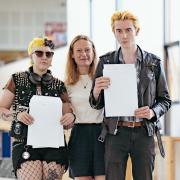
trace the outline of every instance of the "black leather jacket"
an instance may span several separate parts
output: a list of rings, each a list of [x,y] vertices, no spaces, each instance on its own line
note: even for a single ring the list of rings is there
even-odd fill
[[[148,106],[154,111],[155,115],[151,120],[144,119],[145,124],[147,131],[147,136],[153,136],[156,129],[160,129],[160,125],[159,118],[168,111],[171,105],[171,101],[169,96],[168,89],[164,73],[160,63],[160,58],[159,58],[153,54],[144,51],[138,46],[142,56],[141,61],[137,62],[137,70],[139,74],[138,93],[138,106],[140,107],[144,106]],[[96,109],[100,109],[104,107],[104,93],[102,90],[97,101],[93,98],[93,90],[95,83],[95,78],[99,77],[103,75],[103,70],[104,64],[120,64],[119,57],[120,48],[118,51],[114,51],[101,56],[98,64],[93,82],[92,88],[90,96],[90,103],[92,107]],[[104,127],[102,131],[101,138],[103,139],[107,132],[111,134],[116,134],[116,129],[118,117],[104,117]]]

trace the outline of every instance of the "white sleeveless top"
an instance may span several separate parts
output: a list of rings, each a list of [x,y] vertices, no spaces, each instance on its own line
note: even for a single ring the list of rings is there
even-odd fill
[[[103,120],[103,109],[99,110],[94,109],[90,106],[89,102],[89,98],[90,92],[92,85],[92,81],[88,75],[80,75],[80,80],[74,85],[66,85],[66,86],[70,100],[72,105],[73,111],[74,112],[76,116],[76,120],[75,123],[101,123]]]

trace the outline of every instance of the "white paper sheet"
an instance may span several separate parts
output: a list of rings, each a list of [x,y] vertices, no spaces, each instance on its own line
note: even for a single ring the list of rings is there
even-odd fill
[[[137,89],[137,85],[136,70],[134,65],[132,64],[104,64],[103,76],[110,77],[111,81],[111,85],[108,89],[104,90],[105,96],[105,107],[106,117],[121,116],[134,116],[134,112],[138,107]]]
[[[30,116],[31,114],[34,119],[34,123],[33,124],[28,126],[28,131],[27,144],[33,146],[33,148],[50,147],[55,148],[59,148],[60,146],[64,146],[64,136],[63,127],[60,123],[60,119],[62,115],[62,103],[60,98],[59,97],[41,96],[35,95],[31,98],[29,106],[30,110]]]

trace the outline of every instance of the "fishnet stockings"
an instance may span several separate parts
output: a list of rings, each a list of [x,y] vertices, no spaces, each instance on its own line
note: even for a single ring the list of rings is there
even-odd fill
[[[21,164],[21,168],[17,170],[17,176],[18,180],[42,180],[42,165],[41,161],[37,160],[38,161],[28,161]]]
[[[56,162],[52,162],[48,163],[44,161],[42,162],[38,160],[36,161],[30,161],[24,162],[21,166],[21,168],[17,170],[17,176],[18,180],[62,180],[62,178],[64,171],[64,166],[59,165],[61,164],[56,164]]]
[[[56,164],[56,162],[52,162],[48,163],[45,161],[41,162],[43,163],[43,180],[62,180],[62,177],[64,173],[65,168],[59,164]]]

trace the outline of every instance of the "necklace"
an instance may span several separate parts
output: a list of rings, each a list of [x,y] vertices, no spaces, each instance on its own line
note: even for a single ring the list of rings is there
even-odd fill
[[[83,84],[83,88],[86,89],[88,84],[88,81],[84,86]]]
[[[87,88],[88,82],[84,83],[82,81],[83,88],[86,89]]]
[[[89,80],[86,78],[82,78],[81,81],[80,81],[83,87],[83,89],[86,89],[89,83]]]

